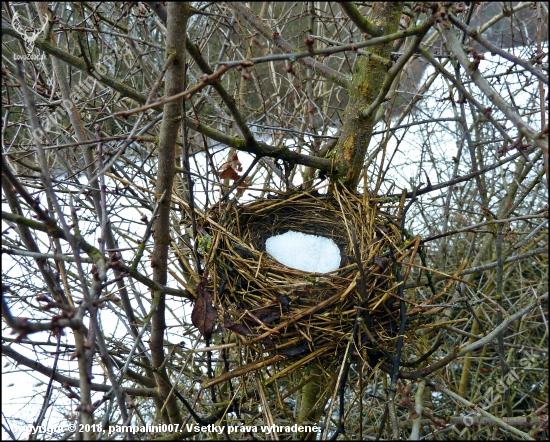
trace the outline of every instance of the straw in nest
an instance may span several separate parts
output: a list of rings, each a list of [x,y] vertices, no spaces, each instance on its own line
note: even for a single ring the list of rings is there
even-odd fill
[[[243,344],[251,348],[250,358],[260,361],[255,368],[294,356],[293,370],[315,357],[334,357],[343,353],[356,321],[356,312],[364,296],[368,297],[368,310],[372,319],[371,330],[361,330],[360,337],[361,345],[370,348],[382,345],[389,350],[393,347],[398,323],[395,310],[396,281],[392,269],[392,263],[400,260],[401,235],[397,226],[397,206],[382,206],[381,201],[337,192],[332,196],[321,196],[308,193],[298,193],[285,198],[267,199],[238,206],[227,205],[209,213],[204,219],[202,229],[212,240],[207,266],[211,278],[208,284],[215,294],[214,303],[224,322],[224,326],[235,333]],[[341,267],[337,271],[327,274],[309,273],[287,267],[277,261],[265,251],[265,241],[270,237],[290,230],[331,238],[338,246],[342,257]],[[364,272],[362,279],[356,257],[358,252]],[[361,288],[363,278],[367,289]]]

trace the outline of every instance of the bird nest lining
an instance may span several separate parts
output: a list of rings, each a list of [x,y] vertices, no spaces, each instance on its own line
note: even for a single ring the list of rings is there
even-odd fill
[[[259,356],[267,351],[274,355],[297,356],[342,354],[355,323],[357,309],[367,305],[373,321],[372,331],[360,334],[362,345],[372,348],[373,340],[389,349],[393,346],[397,322],[393,295],[397,290],[392,269],[392,260],[400,261],[401,235],[397,226],[398,206],[384,206],[382,201],[340,193],[329,196],[300,193],[282,198],[261,200],[237,206],[231,204],[209,212],[202,222],[202,231],[211,236],[211,245],[207,255],[207,268],[211,277],[207,285],[214,293],[214,304],[226,328],[237,334],[243,344],[254,345]],[[342,259],[340,269],[329,273],[310,273],[288,267],[275,260],[265,249],[266,239],[290,230],[330,238],[338,245]],[[359,253],[365,276],[366,290],[361,289],[360,274],[356,259],[356,248]],[[369,303],[360,304],[366,294]],[[351,227],[356,231],[356,242]]]

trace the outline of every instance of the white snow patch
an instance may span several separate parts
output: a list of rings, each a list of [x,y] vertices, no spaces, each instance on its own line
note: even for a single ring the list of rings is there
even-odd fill
[[[272,255],[276,260],[285,265],[292,268],[308,272],[325,273],[337,270],[340,266],[341,258],[339,249],[335,242],[329,238],[292,231],[289,231],[283,234],[271,237],[266,240],[266,251]]]

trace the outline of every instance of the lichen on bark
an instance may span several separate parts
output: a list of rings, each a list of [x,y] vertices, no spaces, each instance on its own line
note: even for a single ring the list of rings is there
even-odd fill
[[[351,190],[355,192],[371,138],[375,121],[375,111],[368,117],[362,117],[362,112],[373,103],[384,82],[388,69],[388,65],[372,57],[362,57],[359,61],[357,71],[353,76],[350,86],[348,103],[345,114],[341,135],[336,147],[335,165],[336,169],[336,180],[340,180],[342,184]],[[371,11],[369,20],[383,30],[383,36],[397,32],[404,2],[375,2]],[[389,60],[394,42],[384,44],[368,47],[366,51],[383,58]]]

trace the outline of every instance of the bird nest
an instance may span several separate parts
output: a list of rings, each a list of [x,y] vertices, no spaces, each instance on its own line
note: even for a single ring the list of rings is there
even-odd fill
[[[204,235],[199,241],[206,260],[206,270],[210,276],[204,288],[210,292],[218,317],[226,329],[234,333],[239,341],[253,350],[251,354],[264,361],[270,356],[272,362],[296,356],[304,363],[313,358],[343,355],[358,317],[357,310],[367,310],[371,320],[368,327],[363,326],[357,336],[362,347],[372,348],[382,346],[391,351],[394,345],[398,321],[396,298],[397,287],[393,263],[400,261],[402,245],[399,223],[400,205],[347,193],[336,193],[331,196],[298,193],[281,198],[266,199],[237,206],[229,204],[210,211],[201,221],[201,229]],[[330,238],[337,244],[342,258],[340,269],[329,273],[310,273],[288,267],[274,259],[266,250],[266,239],[290,230]],[[363,272],[358,266],[358,256]]]

